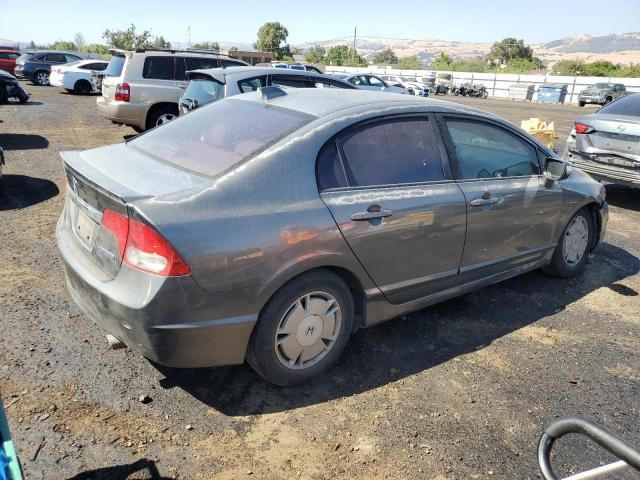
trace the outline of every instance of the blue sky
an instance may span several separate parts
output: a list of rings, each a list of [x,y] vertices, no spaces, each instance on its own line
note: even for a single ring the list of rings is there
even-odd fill
[[[529,43],[539,43],[581,33],[598,34],[640,31],[640,0],[620,0],[613,2],[598,0],[561,1],[549,0],[524,1],[520,0],[485,2],[477,0],[450,0],[407,2],[384,0],[371,0],[367,2],[331,0],[296,2],[282,0],[231,2],[192,0],[177,2],[173,0],[88,1],[68,0],[61,2],[49,0],[29,0],[28,5],[28,20],[24,19],[25,9],[23,2],[7,0],[2,7],[0,22],[0,38],[46,43],[61,39],[71,40],[76,32],[82,32],[87,43],[100,42],[103,29],[123,29],[133,22],[139,30],[151,29],[153,33],[173,42],[187,42],[187,27],[191,25],[191,38],[193,42],[209,40],[252,43],[255,39],[257,30],[265,21],[280,21],[289,29],[289,43],[332,39],[353,34],[353,28],[357,25],[359,35],[414,39],[433,38],[462,41],[491,42],[510,36],[522,38]],[[614,5],[615,9],[607,10],[607,5]]]

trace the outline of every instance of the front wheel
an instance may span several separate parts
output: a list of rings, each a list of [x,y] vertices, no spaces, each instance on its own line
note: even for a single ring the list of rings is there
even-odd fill
[[[554,252],[551,263],[543,269],[545,272],[560,277],[569,277],[577,275],[584,267],[587,260],[590,247],[593,245],[594,231],[593,221],[588,208],[583,208],[574,215],[565,228],[559,240]]]
[[[261,314],[250,339],[246,359],[253,369],[269,382],[282,386],[289,386],[304,383],[319,375],[335,362],[345,347],[352,330],[354,315],[354,304],[349,288],[338,276],[329,271],[320,270],[299,277],[282,288],[269,302]]]
[[[34,74],[34,83],[37,85],[44,86],[48,86],[49,84],[49,72],[42,70],[38,71]]]

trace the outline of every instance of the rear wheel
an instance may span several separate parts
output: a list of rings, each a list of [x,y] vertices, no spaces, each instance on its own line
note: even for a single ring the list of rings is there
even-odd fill
[[[90,82],[86,80],[78,80],[75,84],[74,86],[74,90],[73,90],[75,94],[84,95],[88,95],[92,92],[92,87]]]
[[[49,84],[49,72],[48,72],[44,70],[40,70],[34,73],[33,82],[37,85],[44,86],[48,86]]]
[[[610,96],[605,99],[605,104],[607,104],[611,102],[612,100],[612,96],[611,98]]]
[[[543,271],[556,276],[565,277],[570,277],[576,275],[583,269],[586,262],[591,245],[593,245],[594,229],[592,218],[588,208],[583,208],[574,215],[565,228],[559,240],[554,252],[551,263]]]
[[[178,116],[178,109],[177,105],[161,105],[154,108],[148,113],[147,120],[146,126],[148,130],[155,127],[160,126],[174,119]]]
[[[579,103],[579,107],[583,107],[587,104],[585,102],[581,101]]]
[[[339,357],[345,346],[352,330],[354,314],[354,303],[349,289],[338,276],[329,271],[319,270],[300,277],[286,285],[271,299],[261,314],[250,340],[247,353],[247,360],[254,370],[269,382],[282,386],[289,386],[303,383],[317,376],[328,368]]]

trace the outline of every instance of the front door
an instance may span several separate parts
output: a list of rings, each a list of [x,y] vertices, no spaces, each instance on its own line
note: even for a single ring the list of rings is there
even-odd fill
[[[454,181],[443,174],[442,156],[430,118],[426,116],[390,117],[365,124],[344,132],[324,147],[319,156],[318,173],[322,199],[331,211],[342,233],[355,255],[390,302],[397,304],[421,298],[455,285],[463,250],[466,219],[466,208],[464,196]]]
[[[464,283],[499,273],[539,260],[552,251],[557,240],[557,228],[562,200],[562,190],[558,183],[546,181],[541,170],[541,152],[536,145],[514,131],[498,123],[459,116],[442,118],[443,127],[456,177],[467,202],[467,229],[464,252],[460,268],[459,282]]]

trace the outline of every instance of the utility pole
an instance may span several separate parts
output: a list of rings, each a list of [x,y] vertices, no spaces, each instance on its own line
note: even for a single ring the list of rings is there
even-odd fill
[[[357,31],[357,27],[354,27],[354,31],[353,48],[352,60],[353,66],[356,66],[356,41]]]
[[[187,27],[188,37],[188,48],[191,48],[191,36],[190,32],[191,28],[190,26]]]

